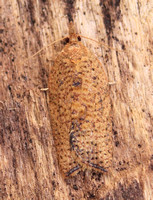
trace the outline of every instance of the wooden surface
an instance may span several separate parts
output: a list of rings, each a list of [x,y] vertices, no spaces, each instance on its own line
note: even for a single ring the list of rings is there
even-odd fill
[[[153,110],[152,101],[152,44],[153,26],[152,22],[153,14],[153,2],[148,0],[132,1],[114,1],[82,0],[78,1],[40,0],[36,1],[32,0],[26,1],[9,0],[5,1],[0,1],[1,17],[0,32],[0,47],[1,51],[0,58],[0,165],[0,199],[5,200],[36,199],[54,199],[59,200],[76,199],[95,199],[102,200],[106,199],[125,200],[151,200],[153,195],[152,171],[153,169],[153,156],[151,139],[152,135],[152,116]],[[65,181],[59,172],[50,123],[48,104],[48,93],[40,90],[48,86],[48,77],[53,61],[64,46],[64,42],[58,42],[54,45],[47,48],[44,51],[33,58],[30,57],[43,47],[58,39],[68,35],[68,23],[73,18],[77,33],[99,41],[99,43],[94,43],[93,41],[82,39],[83,44],[93,52],[98,58],[104,67],[110,82],[116,82],[110,86],[110,91],[112,104],[113,142],[114,147],[112,172],[108,174],[81,173]],[[104,42],[107,45],[114,48],[115,50],[105,48],[100,42]]]

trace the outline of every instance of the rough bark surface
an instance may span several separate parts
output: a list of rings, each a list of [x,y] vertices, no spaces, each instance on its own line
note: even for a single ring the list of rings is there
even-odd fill
[[[0,199],[5,200],[47,199],[66,200],[89,199],[108,200],[151,200],[153,189],[153,172],[153,156],[151,138],[152,140],[152,116],[153,110],[152,101],[152,71],[151,73],[152,61],[153,9],[151,0],[128,1],[124,0],[82,0],[40,0],[36,1],[32,0],[25,1],[13,0],[0,1],[1,16],[0,23],[0,106]],[[79,34],[98,40],[98,44],[93,41],[82,39],[82,43],[95,54],[103,65],[108,77],[109,82],[116,82],[110,86],[110,91],[112,104],[113,128],[113,143],[114,147],[112,172],[107,174],[98,174],[94,172],[84,173],[80,173],[65,181],[59,172],[50,123],[50,119],[48,105],[48,92],[40,89],[48,87],[48,77],[53,61],[64,45],[63,41],[49,47],[35,57],[31,58],[32,55],[43,47],[67,35],[68,35],[68,24],[72,18]],[[105,48],[100,42],[103,42],[116,50]]]

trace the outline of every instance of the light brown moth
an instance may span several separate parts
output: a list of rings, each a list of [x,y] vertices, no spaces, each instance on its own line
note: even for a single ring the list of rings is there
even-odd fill
[[[112,132],[111,115],[110,113],[111,109],[108,80],[103,68],[96,56],[92,53],[84,46],[75,32],[72,23],[70,23],[69,38],[69,42],[59,54],[55,60],[54,64],[51,68],[49,79],[49,101],[52,131],[58,158],[59,165],[61,170],[65,176],[73,175],[82,170],[91,169],[93,168],[99,171],[106,172],[111,165],[112,161]]]

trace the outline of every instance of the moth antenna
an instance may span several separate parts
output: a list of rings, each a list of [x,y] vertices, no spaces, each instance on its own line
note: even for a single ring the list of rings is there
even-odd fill
[[[78,35],[83,38],[88,39],[95,42],[99,44],[101,43],[104,47],[112,50],[120,52],[124,52],[125,51],[120,50],[110,47],[103,42],[100,42],[91,38],[81,35]]]
[[[39,54],[40,53],[45,49],[49,47],[57,42],[61,41],[67,38],[67,36],[62,38],[58,40],[57,40],[46,46],[42,48],[34,54],[25,60],[27,61],[32,58]]]
[[[91,38],[81,35],[76,34],[75,31],[74,23],[71,21],[69,25],[69,39],[69,43],[76,42],[78,42],[78,36],[79,36],[86,39],[93,41],[99,44],[100,43],[106,48],[111,49],[115,51],[121,52],[125,52],[121,50],[120,50],[110,47],[104,43],[102,42],[100,42]],[[34,54],[25,60],[27,61],[39,54],[45,49],[51,46],[56,43],[65,39],[68,38],[68,36],[66,36],[62,38],[57,40],[46,46],[42,48]]]

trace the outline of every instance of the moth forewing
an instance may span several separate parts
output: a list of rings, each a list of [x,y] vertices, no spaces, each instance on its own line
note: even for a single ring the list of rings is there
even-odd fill
[[[51,124],[60,168],[66,177],[67,176],[72,175],[81,170],[89,169],[93,169],[106,172],[111,167],[112,159],[112,140],[111,107],[109,93],[109,86],[107,77],[102,66],[94,54],[89,51],[78,39],[71,24],[70,31],[70,37],[69,42],[59,54],[55,60],[54,65],[52,66],[49,78],[49,101],[51,120]]]

